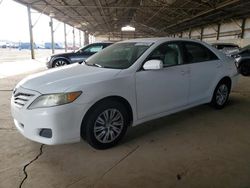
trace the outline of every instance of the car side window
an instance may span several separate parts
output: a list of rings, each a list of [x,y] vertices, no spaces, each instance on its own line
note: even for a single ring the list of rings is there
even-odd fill
[[[89,47],[84,50],[84,52],[93,53],[99,52],[99,51],[103,49],[103,45],[93,45]]]
[[[191,42],[186,42],[184,43],[185,53],[185,62],[188,63],[192,63],[203,62],[208,61],[217,60],[218,58],[213,52],[204,46],[200,44]]]
[[[167,44],[163,44],[156,48],[150,55],[147,60],[150,60],[155,59],[160,60],[163,62],[163,66],[165,67],[170,66],[181,64],[182,64],[181,51],[179,45],[175,43],[165,43]]]

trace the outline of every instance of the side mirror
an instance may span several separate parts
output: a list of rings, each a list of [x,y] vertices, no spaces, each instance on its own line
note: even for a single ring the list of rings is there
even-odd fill
[[[163,62],[160,60],[149,60],[148,62],[147,60],[143,66],[143,69],[146,70],[159,70],[163,68]]]

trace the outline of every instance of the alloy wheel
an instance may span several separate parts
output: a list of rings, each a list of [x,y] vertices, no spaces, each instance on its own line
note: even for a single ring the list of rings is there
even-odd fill
[[[114,141],[121,133],[123,129],[124,125],[124,120],[122,115],[120,111],[116,109],[112,108],[114,109],[108,109],[101,113],[96,119],[94,125],[94,135],[97,140],[102,143],[109,143]]]
[[[57,62],[56,60],[55,67],[58,67],[63,66],[67,64],[64,60],[58,60]]]
[[[229,92],[228,89],[227,85],[226,84],[222,84],[218,89],[216,95],[216,101],[218,105],[223,105],[226,101],[228,97]]]

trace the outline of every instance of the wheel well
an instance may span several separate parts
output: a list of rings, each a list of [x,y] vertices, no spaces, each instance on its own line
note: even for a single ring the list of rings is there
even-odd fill
[[[98,101],[88,109],[88,110],[84,116],[82,121],[81,128],[81,135],[84,139],[85,137],[85,131],[84,127],[85,127],[84,125],[87,120],[88,117],[95,108],[96,106],[102,102],[110,100],[118,102],[122,104],[127,109],[129,117],[129,120],[130,124],[128,125],[132,125],[133,119],[133,112],[131,106],[128,101],[124,98],[119,96],[108,96],[110,97],[106,97]]]
[[[223,77],[220,81],[219,83],[222,82],[228,83],[229,84],[229,88],[231,91],[231,86],[232,82],[230,77],[226,76],[227,77]]]

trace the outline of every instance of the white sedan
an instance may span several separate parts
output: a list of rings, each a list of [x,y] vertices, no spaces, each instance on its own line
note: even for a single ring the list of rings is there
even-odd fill
[[[205,103],[211,103],[215,108],[222,109],[227,102],[231,90],[237,81],[238,75],[234,60],[205,43],[193,40],[166,38],[150,38],[148,39],[135,39],[116,43],[91,57],[84,63],[55,69],[32,75],[21,81],[14,90],[11,102],[12,113],[16,127],[25,137],[34,141],[50,145],[75,142],[83,138],[91,145],[98,149],[105,149],[113,146],[121,140],[129,126],[134,126],[150,120],[164,116]]]

